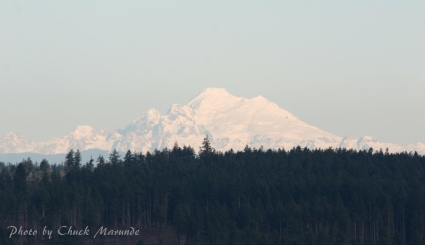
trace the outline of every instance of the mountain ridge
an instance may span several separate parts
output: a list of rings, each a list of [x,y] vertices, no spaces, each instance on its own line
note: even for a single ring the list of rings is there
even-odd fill
[[[16,153],[61,154],[66,153],[71,149],[80,149],[80,151],[95,149],[110,151],[114,149],[124,152],[128,150],[135,152],[153,151],[156,149],[171,148],[176,142],[182,145],[189,145],[198,149],[205,135],[209,136],[213,147],[220,151],[232,150],[242,150],[246,145],[257,148],[262,147],[275,149],[282,148],[289,149],[296,146],[306,147],[311,149],[320,148],[344,148],[360,150],[372,148],[376,150],[388,148],[390,152],[415,151],[425,156],[425,145],[422,141],[405,146],[381,142],[370,136],[364,136],[358,139],[338,136],[315,127],[304,122],[289,112],[263,97],[259,96],[250,99],[234,96],[222,88],[206,88],[199,95],[193,98],[185,105],[173,104],[164,116],[157,109],[151,109],[123,128],[111,133],[101,130],[97,130],[88,125],[77,126],[75,130],[64,136],[38,142],[29,140],[22,135],[9,132],[0,139],[0,153]]]

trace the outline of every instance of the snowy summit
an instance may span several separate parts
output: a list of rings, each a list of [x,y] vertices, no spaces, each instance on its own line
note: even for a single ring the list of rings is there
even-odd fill
[[[224,151],[231,149],[242,150],[245,146],[271,148],[275,149],[282,148],[289,149],[296,146],[307,147],[313,149],[318,148],[339,147],[359,150],[372,148],[376,150],[388,148],[390,152],[411,151],[416,151],[420,154],[425,154],[425,144],[421,142],[403,147],[395,144],[381,142],[370,136],[365,136],[359,139],[343,138],[307,124],[289,112],[261,96],[250,99],[233,96],[222,88],[207,88],[185,105],[173,104],[166,115],[162,115],[156,109],[152,109],[122,129],[112,133],[108,133],[102,130],[96,130],[89,126],[78,126],[75,131],[62,137],[40,142],[31,141],[20,135],[9,133],[0,138],[0,153],[21,153],[28,152],[44,154],[51,154],[66,153],[71,149],[78,149],[82,151],[91,149],[110,150],[141,152],[152,151],[156,149],[172,148],[176,141],[180,145],[191,145],[196,151],[204,138],[207,134],[215,150]]]

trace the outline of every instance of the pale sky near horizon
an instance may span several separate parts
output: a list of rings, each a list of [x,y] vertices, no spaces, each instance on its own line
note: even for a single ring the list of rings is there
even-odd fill
[[[0,4],[0,137],[9,132],[19,133],[32,140],[44,140],[65,135],[74,130],[77,125],[88,125],[111,132],[124,127],[150,109],[155,108],[164,114],[174,103],[185,104],[207,87],[223,87],[233,95],[249,98],[261,95],[309,124],[340,136],[358,137],[371,135],[382,141],[404,145],[420,141],[425,142],[425,1],[306,1],[152,1],[86,1],[14,1],[2,0]]]

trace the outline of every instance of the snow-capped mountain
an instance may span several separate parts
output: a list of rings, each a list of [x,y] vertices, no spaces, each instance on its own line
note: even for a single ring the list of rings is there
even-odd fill
[[[420,142],[403,147],[395,144],[381,142],[370,136],[365,136],[359,139],[343,138],[309,125],[274,103],[260,96],[250,99],[233,96],[224,89],[210,87],[184,105],[174,104],[165,115],[161,115],[156,109],[152,109],[121,130],[112,133],[108,133],[102,130],[96,130],[89,126],[78,126],[75,131],[62,137],[40,142],[31,141],[20,135],[9,133],[0,138],[0,153],[22,153],[27,152],[43,154],[55,154],[66,153],[71,149],[78,149],[82,151],[91,149],[110,150],[141,152],[152,151],[156,149],[172,148],[176,141],[179,145],[189,145],[197,149],[207,134],[216,150],[223,151],[231,149],[241,150],[247,145],[251,147],[278,148],[290,149],[295,146],[307,147],[311,149],[320,148],[345,148],[361,150],[372,148],[376,150],[388,148],[389,152],[416,151],[420,154],[425,155],[425,143]]]
[[[115,141],[120,139],[122,136],[118,134],[110,134],[102,130],[95,130],[89,126],[78,126],[74,131],[69,134],[62,137],[39,142],[31,141],[20,135],[12,133],[8,133],[0,139],[0,153],[23,153],[28,152],[44,154],[56,154],[67,153],[71,149],[78,149],[83,150],[94,149],[109,150]]]

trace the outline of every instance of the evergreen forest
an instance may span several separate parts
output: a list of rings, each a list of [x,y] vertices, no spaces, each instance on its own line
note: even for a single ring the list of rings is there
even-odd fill
[[[171,149],[158,150],[144,154],[130,151],[121,155],[115,150],[107,157],[100,156],[83,164],[80,152],[71,150],[62,163],[33,163],[29,158],[17,164],[0,164],[0,244],[153,244],[145,239],[127,240],[123,237],[63,236],[54,235],[51,239],[41,233],[43,226],[55,231],[62,226],[71,226],[80,229],[87,227],[94,231],[102,226],[111,229],[126,229],[133,227],[142,231],[148,229],[171,229],[174,239],[170,244],[229,245],[233,244],[256,245],[268,244],[295,245],[362,245],[367,244],[398,245],[425,245],[425,157],[414,153],[390,153],[380,150],[317,149],[313,150],[298,147],[291,149],[266,150],[246,147],[243,151],[216,152],[206,137],[199,151],[189,147],[176,145]],[[38,235],[9,237],[11,230],[9,226],[38,230]],[[169,244],[161,240],[158,244]]]

